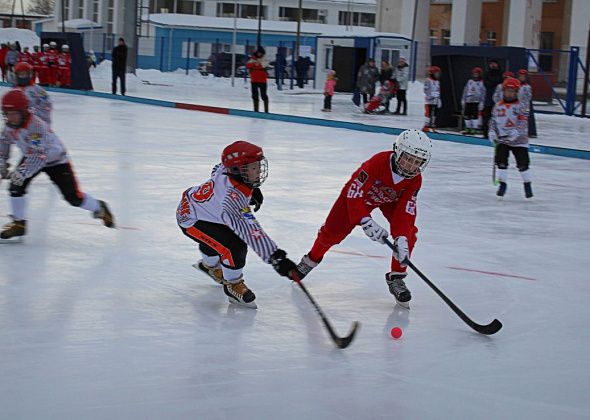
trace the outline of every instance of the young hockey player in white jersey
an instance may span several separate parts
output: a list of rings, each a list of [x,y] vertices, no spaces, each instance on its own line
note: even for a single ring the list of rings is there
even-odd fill
[[[291,271],[296,270],[296,266],[266,233],[253,214],[250,205],[255,204],[254,211],[258,210],[264,198],[258,187],[267,179],[267,161],[260,147],[245,141],[236,141],[223,150],[221,158],[222,162],[213,168],[211,178],[203,183],[185,190],[177,210],[177,222],[183,233],[199,244],[202,259],[196,266],[221,285],[230,302],[256,308],[255,295],[245,284],[242,272],[245,265],[248,246],[252,247],[264,262],[270,263],[280,275],[289,277]]]
[[[496,103],[500,102],[503,98],[503,86],[502,84],[498,84],[495,89],[494,93],[492,97],[492,98],[495,104]],[[509,71],[507,71],[502,74],[503,80],[503,81],[507,79],[508,78],[514,78],[514,73]]]
[[[94,217],[102,220],[105,226],[114,228],[114,219],[105,202],[97,200],[88,194],[81,192],[76,179],[65,147],[44,121],[29,112],[28,99],[20,89],[12,89],[2,97],[2,110],[5,121],[5,127],[0,136],[0,174],[3,179],[11,179],[9,187],[13,221],[5,225],[0,233],[0,239],[4,242],[18,239],[26,234],[26,190],[31,181],[41,172],[45,172],[51,180],[60,190],[63,196],[72,206],[80,207],[93,213]],[[18,165],[10,173],[8,162],[11,143],[17,145],[23,155]]]
[[[528,81],[528,71],[525,69],[520,69],[517,74],[518,74],[518,79],[521,84],[518,94],[519,100],[521,104],[525,107],[526,111],[529,116],[531,108],[531,103],[533,95],[532,88]]]
[[[430,131],[434,132],[436,127],[436,109],[442,107],[442,104],[440,94],[440,81],[439,83],[441,69],[437,66],[432,66],[428,69],[429,75],[424,84],[425,106],[425,124],[422,131],[426,132]]]
[[[472,70],[472,78],[468,80],[464,88],[462,98],[462,105],[466,129],[461,133],[466,134],[476,134],[480,128],[481,122],[480,114],[483,110],[486,92],[482,77],[483,70],[479,67],[477,67]]]
[[[526,107],[518,99],[518,93],[520,86],[520,82],[513,78],[508,78],[502,83],[503,91],[503,99],[494,106],[490,122],[489,139],[495,144],[495,163],[498,169],[499,186],[497,193],[497,197],[502,197],[506,194],[507,184],[508,160],[510,151],[514,156],[524,184],[525,198],[533,198],[530,169],[529,168],[530,162],[528,150],[529,145],[528,134],[528,123]]]
[[[34,83],[34,69],[31,64],[24,62],[19,62],[14,66],[15,76],[15,81],[16,87],[25,93],[29,102],[29,108],[32,113],[43,120],[50,126],[51,122],[52,102],[44,88]]]

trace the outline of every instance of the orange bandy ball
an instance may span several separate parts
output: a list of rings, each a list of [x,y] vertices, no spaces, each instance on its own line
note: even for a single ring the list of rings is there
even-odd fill
[[[402,335],[402,329],[398,327],[393,327],[391,331],[391,336],[395,339],[399,339]]]

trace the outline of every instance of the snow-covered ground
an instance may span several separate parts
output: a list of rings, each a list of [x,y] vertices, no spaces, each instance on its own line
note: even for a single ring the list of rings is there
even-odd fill
[[[176,226],[175,209],[184,189],[207,178],[225,143],[246,138],[263,146],[270,164],[270,177],[264,185],[265,202],[257,217],[276,242],[296,260],[306,253],[340,188],[359,163],[376,152],[391,148],[392,136],[204,113],[55,93],[54,129],[69,148],[82,188],[109,202],[121,229],[107,230],[85,212],[68,206],[45,176],[39,176],[29,188],[29,232],[24,245],[0,245],[0,418],[5,419],[433,419],[589,419],[590,357],[588,254],[590,231],[590,168],[585,160],[533,155],[535,201],[525,202],[518,174],[512,167],[506,201],[497,202],[490,180],[491,149],[437,141],[418,202],[419,241],[412,260],[477,322],[487,323],[497,316],[505,326],[491,338],[474,333],[413,273],[407,279],[414,296],[410,312],[395,306],[384,282],[390,251],[367,239],[360,229],[331,251],[305,283],[342,335],[354,319],[363,323],[356,339],[347,350],[334,349],[310,303],[299,290],[250,253],[244,278],[258,296],[258,311],[230,306],[219,287],[191,267],[198,257],[197,248]],[[394,325],[404,329],[403,339],[394,342],[388,333]],[[8,197],[3,184],[0,214],[9,213]],[[217,97],[226,102],[223,88]]]
[[[134,96],[249,110],[253,110],[249,82],[237,78],[233,88],[229,79],[202,76],[194,69],[186,75],[184,70],[170,73],[163,73],[156,70],[137,70],[137,77],[131,74],[127,75],[128,94]],[[352,103],[350,94],[337,94],[333,100],[333,112],[329,113],[320,112],[323,106],[323,87],[299,89],[278,91],[273,78],[269,83],[270,111],[277,113],[345,121],[400,128],[420,128],[424,125],[422,82],[411,83],[408,92],[408,116],[378,115],[365,115]],[[587,136],[590,132],[590,119],[557,115],[548,115],[536,114],[538,137],[531,142],[538,144],[590,150],[590,140]],[[94,90],[111,93],[111,75],[110,62],[106,61],[91,71]]]
[[[25,29],[13,28],[0,28],[0,43],[8,43],[14,44],[17,40],[22,48],[27,47],[32,51],[34,46],[40,46],[40,39],[34,31],[29,30]],[[15,18],[18,19],[18,16]]]

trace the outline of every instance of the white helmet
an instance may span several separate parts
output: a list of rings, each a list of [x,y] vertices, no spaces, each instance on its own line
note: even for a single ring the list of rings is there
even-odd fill
[[[63,44],[61,48],[62,48],[63,51],[69,51],[69,46],[67,44]]]
[[[53,48],[57,47],[57,43],[55,41],[51,41],[49,45],[50,45],[51,48]]]
[[[419,130],[411,129],[402,132],[397,138],[393,146],[394,154],[395,172],[406,178],[412,178],[422,172],[428,164],[431,157],[432,143],[429,137],[423,132]]]
[[[49,48],[49,44],[46,43],[42,45],[43,49],[48,49]]]

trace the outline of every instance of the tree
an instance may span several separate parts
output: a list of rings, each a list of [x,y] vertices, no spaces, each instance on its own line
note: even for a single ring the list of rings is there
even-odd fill
[[[28,10],[29,13],[39,14],[46,15],[50,15],[54,13],[55,0],[30,0],[29,3],[30,4]]]

